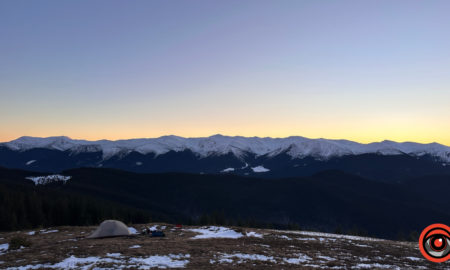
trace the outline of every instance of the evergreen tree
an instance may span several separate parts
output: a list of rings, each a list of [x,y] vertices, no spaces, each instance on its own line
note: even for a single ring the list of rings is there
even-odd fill
[[[339,224],[335,230],[334,233],[337,234],[342,234],[342,228],[340,224]]]

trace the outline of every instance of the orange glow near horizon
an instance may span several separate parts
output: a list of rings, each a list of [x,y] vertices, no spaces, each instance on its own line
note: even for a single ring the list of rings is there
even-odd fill
[[[135,127],[136,128],[129,127],[123,128],[115,126],[95,129],[87,128],[76,130],[69,128],[54,128],[42,129],[31,132],[25,128],[18,128],[11,132],[2,132],[0,136],[0,142],[6,142],[17,139],[22,136],[43,137],[60,136],[67,136],[73,139],[95,141],[104,139],[109,140],[120,140],[144,138],[155,138],[167,135],[174,135],[182,137],[207,137],[218,134],[226,136],[261,137],[265,137],[282,138],[292,136],[299,136],[314,139],[321,138],[337,140],[342,139],[363,143],[380,142],[378,141],[389,140],[399,142],[414,142],[426,144],[436,142],[445,145],[450,146],[450,139],[443,136],[432,136],[441,133],[440,131],[430,132],[422,132],[413,127],[406,127],[396,130],[394,125],[379,129],[375,127],[363,126],[353,129],[349,126],[338,127],[334,126],[319,126],[308,128],[301,128],[283,127],[280,123],[277,125],[272,125],[273,129],[268,132],[265,125],[254,126],[236,125],[228,128],[215,126],[201,127],[194,127],[178,126],[168,127],[163,130],[149,128]],[[448,134],[449,130],[444,133]]]

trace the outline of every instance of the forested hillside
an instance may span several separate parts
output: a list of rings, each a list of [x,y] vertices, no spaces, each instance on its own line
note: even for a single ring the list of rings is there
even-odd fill
[[[106,219],[118,219],[128,223],[140,223],[149,222],[151,218],[150,214],[146,211],[123,205],[103,200],[96,199],[90,196],[81,195],[59,190],[50,189],[43,187],[37,187],[22,183],[17,183],[6,180],[0,180],[0,231],[6,231],[28,229],[33,229],[41,227],[47,227],[69,225],[75,226],[80,225],[95,225],[100,223]]]
[[[364,234],[390,239],[396,239],[398,235],[408,236],[412,231],[421,231],[427,226],[434,223],[450,223],[450,212],[447,206],[401,186],[370,180],[336,170],[325,171],[303,178],[291,178],[269,179],[243,177],[235,175],[205,175],[181,173],[141,174],[112,169],[82,168],[65,171],[61,174],[73,177],[64,184],[57,185],[35,186],[33,182],[25,179],[29,172],[15,170],[13,175],[10,169],[2,168],[0,172],[0,180],[4,172],[14,181],[23,183],[21,189],[8,187],[8,192],[19,192],[21,196],[9,196],[10,198],[23,196],[22,203],[17,203],[11,198],[7,208],[22,209],[19,205],[30,204],[30,198],[39,197],[44,224],[94,224],[107,217],[108,209],[115,209],[116,216],[132,222],[140,219],[145,213],[155,221],[178,222],[193,224],[221,224],[257,227],[296,228],[333,232],[338,228],[342,232],[362,230]],[[25,223],[19,222],[20,226],[37,226],[40,222],[27,219]],[[14,210],[17,220],[22,218],[22,210]],[[25,217],[32,216],[32,210],[27,210]],[[126,218],[125,210],[135,213]],[[94,198],[105,203],[93,203]],[[56,218],[49,217],[52,210]],[[61,216],[60,211],[69,213]],[[139,212],[134,209],[139,209],[146,212]],[[14,220],[14,216],[7,219]]]

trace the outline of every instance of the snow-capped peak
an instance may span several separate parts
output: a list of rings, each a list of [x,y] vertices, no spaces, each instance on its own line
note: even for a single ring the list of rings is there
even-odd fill
[[[186,138],[175,136],[165,136],[157,138],[121,140],[115,141],[104,140],[96,141],[76,140],[63,136],[43,138],[31,137],[23,137],[0,145],[16,151],[24,151],[34,148],[45,148],[63,151],[69,151],[73,154],[85,152],[102,152],[103,159],[107,159],[113,156],[123,157],[134,151],[144,154],[151,153],[158,155],[164,154],[170,151],[180,151],[189,150],[201,157],[220,155],[231,153],[239,159],[243,160],[247,154],[252,154],[258,156],[265,155],[272,157],[284,152],[294,158],[302,158],[308,156],[326,160],[332,157],[337,157],[347,155],[355,155],[367,153],[374,153],[384,155],[410,154],[415,156],[430,155],[448,163],[450,162],[450,147],[436,143],[424,144],[409,142],[399,143],[391,141],[386,141],[363,144],[346,140],[312,139],[296,136],[284,138],[274,138],[244,137],[238,136],[234,137],[219,135],[202,138]]]

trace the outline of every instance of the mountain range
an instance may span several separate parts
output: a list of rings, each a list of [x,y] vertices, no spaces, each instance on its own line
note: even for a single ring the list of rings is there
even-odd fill
[[[200,138],[186,138],[175,136],[166,136],[149,139],[136,139],[112,141],[106,140],[92,141],[71,139],[65,136],[44,138],[24,137],[8,142],[0,143],[0,166],[36,171],[59,172],[68,169],[82,167],[104,167],[144,173],[180,172],[218,174],[230,173],[246,176],[254,176],[272,178],[300,176],[306,176],[328,169],[338,169],[370,179],[389,182],[397,182],[403,179],[437,174],[450,176],[450,147],[438,143],[424,144],[409,142],[399,143],[388,140],[366,144],[345,140],[311,139],[296,136],[284,138],[234,137],[215,135],[210,137]]]

